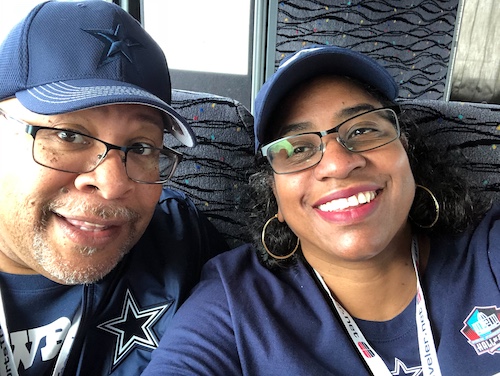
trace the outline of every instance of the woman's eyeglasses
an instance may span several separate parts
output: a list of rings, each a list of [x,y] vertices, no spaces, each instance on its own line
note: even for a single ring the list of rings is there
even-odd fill
[[[347,150],[357,153],[375,149],[394,141],[400,137],[400,128],[396,112],[391,108],[381,108],[362,113],[344,121],[333,128],[325,131],[303,133],[284,137],[262,146],[261,152],[268,160],[274,172],[278,174],[286,174],[301,171],[317,165],[323,157],[325,146],[322,140],[324,136],[334,133],[338,133],[336,140]]]

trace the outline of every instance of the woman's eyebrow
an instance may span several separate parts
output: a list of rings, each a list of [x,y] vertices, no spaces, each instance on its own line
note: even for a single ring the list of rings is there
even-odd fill
[[[353,106],[344,108],[334,114],[335,118],[339,119],[338,124],[340,124],[343,120],[348,119],[362,113],[370,111],[376,108],[374,105],[367,103],[361,103]],[[278,137],[283,137],[291,133],[296,133],[307,132],[312,126],[310,122],[299,122],[301,123],[296,123],[281,125]]]
[[[280,127],[279,136],[279,137],[283,137],[289,134],[290,133],[299,133],[310,130],[311,126],[311,122],[301,122],[299,123],[295,123],[283,125]]]
[[[351,107],[347,107],[342,109],[334,115],[340,119],[348,119],[356,115],[376,109],[376,108],[373,104],[365,103],[361,103]]]

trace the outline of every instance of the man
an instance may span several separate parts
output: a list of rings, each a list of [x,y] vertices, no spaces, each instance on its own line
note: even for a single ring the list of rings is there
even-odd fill
[[[201,266],[215,252],[225,250],[225,244],[184,195],[162,188],[181,160],[180,154],[163,146],[164,132],[170,133],[188,146],[195,146],[194,134],[184,119],[170,107],[171,89],[168,69],[161,49],[133,18],[116,5],[100,0],[76,2],[52,1],[38,5],[6,38],[0,49],[0,375],[137,375],[144,368],[172,316],[197,280]]]

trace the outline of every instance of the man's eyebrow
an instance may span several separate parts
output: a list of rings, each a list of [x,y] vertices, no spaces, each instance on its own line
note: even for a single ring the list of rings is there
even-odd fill
[[[149,123],[152,125],[156,125],[163,130],[164,128],[164,122],[163,115],[159,116],[155,116],[149,113],[140,112],[134,117],[138,120],[145,123]]]

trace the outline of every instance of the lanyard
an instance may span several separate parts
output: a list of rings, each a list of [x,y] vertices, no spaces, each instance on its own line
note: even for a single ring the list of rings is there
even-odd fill
[[[2,296],[0,291],[0,356],[2,360],[0,363],[0,376],[19,376],[17,368],[15,364],[14,358],[10,341],[9,333],[7,327],[6,316]],[[82,317],[82,310],[80,305],[76,313],[75,318],[66,335],[62,345],[53,370],[52,376],[60,376],[64,370],[75,337]]]
[[[441,376],[441,373],[438,360],[430,323],[419,276],[417,262],[418,258],[418,246],[415,236],[412,240],[412,260],[416,275],[417,281],[416,312],[416,320],[419,349],[421,364],[424,376],[434,375]],[[376,376],[391,376],[391,373],[382,359],[371,346],[368,342],[355,322],[350,315],[334,298],[323,279],[315,269],[314,272],[331,299],[341,321],[350,337],[352,342],[372,374]]]

